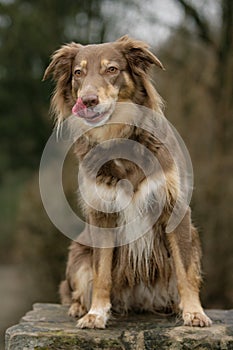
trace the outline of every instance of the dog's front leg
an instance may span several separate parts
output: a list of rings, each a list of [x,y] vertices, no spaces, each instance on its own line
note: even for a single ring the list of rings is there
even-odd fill
[[[211,325],[211,321],[205,313],[201,305],[199,294],[201,278],[200,264],[201,252],[197,230],[191,224],[190,214],[189,209],[182,221],[174,231],[174,232],[168,234],[168,238],[174,262],[176,273],[178,290],[180,298],[180,308],[182,312],[182,316],[184,321],[184,325],[191,326],[198,326],[202,327]]]
[[[93,255],[93,281],[92,302],[91,307],[88,313],[82,318],[77,322],[77,327],[82,328],[105,328],[108,319],[110,314],[111,304],[110,297],[112,282],[111,272],[112,270],[112,264],[113,248],[94,248]]]

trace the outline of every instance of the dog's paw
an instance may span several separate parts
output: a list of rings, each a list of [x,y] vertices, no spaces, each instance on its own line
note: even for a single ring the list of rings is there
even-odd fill
[[[208,316],[203,312],[184,312],[183,315],[184,325],[187,326],[192,326],[207,327],[211,326],[212,322]]]
[[[104,315],[97,314],[89,312],[77,322],[77,327],[80,328],[95,328],[104,329],[108,318]]]
[[[68,315],[74,317],[80,317],[86,314],[87,313],[87,309],[82,305],[78,302],[73,302],[68,311]]]

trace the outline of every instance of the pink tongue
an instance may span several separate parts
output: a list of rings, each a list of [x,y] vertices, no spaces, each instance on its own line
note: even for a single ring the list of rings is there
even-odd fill
[[[74,115],[78,115],[81,110],[86,110],[87,108],[83,103],[81,98],[79,97],[76,102],[77,103],[73,106],[72,111],[72,112]]]

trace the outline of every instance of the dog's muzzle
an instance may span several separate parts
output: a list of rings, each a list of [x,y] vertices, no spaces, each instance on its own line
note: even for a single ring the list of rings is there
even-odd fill
[[[90,95],[88,96],[84,96],[83,98],[79,97],[76,102],[72,109],[72,113],[77,116],[83,119],[84,122],[89,125],[101,125],[105,123],[111,115],[114,109],[114,107],[115,103],[107,103],[99,104],[98,96],[94,95]]]

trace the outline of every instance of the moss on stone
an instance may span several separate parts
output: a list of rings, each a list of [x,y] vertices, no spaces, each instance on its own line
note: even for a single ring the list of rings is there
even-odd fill
[[[109,322],[109,327],[104,330],[81,330],[76,328],[76,321],[67,315],[67,308],[63,306],[55,304],[36,304],[33,309],[24,316],[19,324],[8,329],[6,333],[6,350],[98,350],[102,349],[109,350],[187,350],[195,349],[204,350],[229,350],[233,350],[233,311],[213,310],[208,312],[209,316],[213,319],[214,325],[209,328],[195,328],[185,327],[177,323],[177,319],[170,317],[166,318],[162,316],[145,314],[146,315],[134,315],[126,317],[116,317]]]

